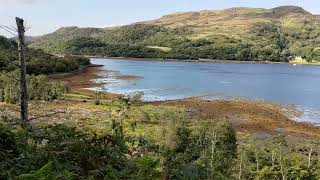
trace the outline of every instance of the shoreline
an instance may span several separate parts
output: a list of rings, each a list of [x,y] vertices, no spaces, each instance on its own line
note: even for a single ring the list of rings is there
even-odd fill
[[[296,138],[300,136],[305,137],[315,137],[320,138],[320,127],[311,123],[294,121],[290,118],[288,113],[281,109],[281,105],[272,104],[265,102],[246,100],[234,101],[236,100],[206,100],[194,98],[187,98],[188,99],[152,102],[149,103],[153,105],[158,105],[181,106],[186,108],[193,120],[201,121],[206,120],[211,120],[228,119],[238,133],[245,133],[263,135],[285,134]],[[297,112],[288,112],[292,114]]]
[[[244,64],[287,64],[283,62],[259,61],[246,61],[228,60],[223,60],[205,59],[194,60],[188,59],[174,59],[156,58],[144,58],[126,57],[112,57],[94,56],[85,56],[85,57],[93,59],[99,59],[103,60],[104,59],[123,60],[142,61],[151,61],[175,62],[189,62],[204,63],[208,62],[217,63],[224,63],[229,64],[227,63],[233,64],[231,63]]]
[[[175,59],[155,58],[145,58],[125,57],[117,57],[97,56],[91,56],[83,55],[86,57],[92,59],[104,59],[123,60],[142,61],[149,61],[162,62],[160,61],[167,62],[184,62],[203,63],[215,63],[234,64],[278,64],[297,65],[303,65],[320,66],[320,63],[313,63],[301,62],[297,63],[292,61],[293,62],[282,62],[262,61],[248,61],[232,60],[228,60],[208,59],[201,59],[197,60],[185,59]]]
[[[205,120],[222,119],[226,118],[231,120],[230,121],[239,133],[246,133],[262,135],[267,134],[277,134],[281,133],[289,135],[296,138],[305,137],[313,138],[314,137],[320,138],[320,127],[310,123],[296,121],[289,117],[292,115],[299,115],[298,111],[292,107],[285,111],[284,110],[285,105],[269,103],[264,101],[246,100],[227,100],[223,99],[217,100],[207,100],[194,97],[196,98],[191,98],[172,100],[148,102],[143,102],[142,105],[149,105],[180,106],[185,107],[190,115],[191,119],[198,121]],[[84,88],[94,87],[94,82],[90,80],[98,77],[97,72],[102,70],[96,66],[94,67],[87,67],[81,71],[76,73],[58,77],[54,80],[61,80],[66,82],[71,88],[71,92],[74,94],[85,96],[92,99],[95,95],[94,91],[86,89]],[[104,92],[101,98],[108,101],[118,99],[124,95]]]

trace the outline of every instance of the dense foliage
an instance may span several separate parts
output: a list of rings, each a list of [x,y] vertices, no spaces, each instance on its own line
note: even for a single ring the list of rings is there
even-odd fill
[[[115,115],[110,115],[102,122],[88,118],[72,120],[72,125],[56,116],[58,124],[51,124],[44,121],[39,123],[32,123],[27,128],[23,129],[17,126],[7,125],[7,116],[0,113],[0,179],[141,179],[276,179],[318,179],[320,175],[320,142],[316,140],[302,143],[288,144],[284,136],[277,135],[263,139],[244,138],[237,140],[236,132],[228,121],[219,119],[209,120],[190,121],[185,108],[179,107],[144,105],[136,99],[124,97],[114,101],[102,101],[94,107],[99,108],[107,107]],[[42,84],[44,79],[40,76],[28,81],[31,87],[40,87],[34,92],[35,98],[44,98],[40,94],[48,89],[40,88],[48,85]],[[54,91],[56,86],[49,85],[50,92]]]
[[[112,179],[247,179],[316,179],[320,178],[319,142],[312,142],[294,146],[288,146],[283,136],[276,136],[268,140],[242,141],[237,146],[235,132],[227,121],[201,123],[196,127],[187,126],[171,115],[158,127],[164,135],[155,137],[130,135],[130,130],[125,130],[120,120],[113,120],[111,132],[98,135],[83,132],[80,130],[62,125],[39,127],[24,130],[19,128],[0,125],[0,179],[6,179]],[[150,120],[156,118],[155,113]]]
[[[29,100],[44,100],[46,101],[56,99],[66,93],[68,89],[67,88],[63,82],[49,81],[46,76],[42,75],[37,76],[33,75],[29,75],[27,78],[28,90],[29,96]],[[8,73],[1,73],[0,71],[0,102],[14,103],[18,103],[20,98],[19,86],[20,84],[19,77],[19,73],[16,71]]]
[[[274,31],[265,31],[263,37],[258,34],[265,30],[258,31],[255,37],[249,41],[239,41],[235,42],[231,39],[226,42],[221,43],[203,39],[195,40],[191,40],[186,37],[186,34],[173,34],[173,32],[160,32],[148,39],[140,39],[140,43],[128,43],[134,41],[138,41],[135,39],[128,39],[124,40],[120,39],[118,43],[113,42],[115,39],[111,41],[112,43],[102,41],[93,37],[79,38],[71,40],[66,43],[65,53],[69,54],[102,56],[123,57],[148,57],[172,59],[208,59],[231,60],[239,60],[244,61],[248,60],[261,61],[282,61],[286,62],[290,60],[291,54],[288,48],[288,40],[279,27]],[[161,47],[170,47],[170,50],[166,51],[162,50]]]
[[[84,55],[126,57],[148,57],[172,59],[205,59],[253,61],[277,61],[286,62],[292,60],[296,57],[301,57],[306,60],[311,61],[315,61],[320,60],[320,39],[319,18],[305,11],[301,8],[288,6],[277,8],[270,10],[243,8],[238,8],[217,12],[213,11],[175,14],[166,16],[158,20],[108,29],[85,28],[85,29],[75,27],[63,28],[57,31],[34,40],[31,45],[35,47],[43,49],[49,52],[61,53],[79,55]],[[225,21],[220,20],[225,17]],[[212,18],[212,22],[208,21]]]
[[[216,42],[212,40],[201,39],[197,40],[191,40],[187,37],[188,33],[182,32],[178,29],[173,30],[157,27],[156,30],[161,29],[161,31],[157,31],[155,30],[150,33],[150,27],[145,25],[144,30],[142,25],[139,26],[139,34],[136,30],[136,26],[132,26],[132,30],[127,26],[119,31],[117,36],[113,35],[108,36],[108,39],[104,41],[93,37],[86,37],[76,38],[66,42],[64,52],[68,54],[101,56],[124,57],[148,57],[174,59],[208,59],[231,60],[239,60],[244,61],[248,60],[261,61],[283,61],[285,62],[290,60],[291,54],[289,50],[287,37],[285,36],[280,27],[275,27],[271,24],[258,24],[254,32],[255,36],[247,41],[237,41],[230,39],[223,42]],[[170,47],[169,51],[164,51],[161,47]],[[151,36],[143,35],[145,34],[154,34]],[[138,37],[136,33],[140,35]]]
[[[74,56],[58,57],[44,52],[44,51],[40,50],[28,49],[27,58],[27,74],[48,74],[60,72],[71,72],[77,70],[82,66],[90,64],[90,59],[86,58]],[[17,43],[14,41],[6,38],[0,35],[0,71],[12,71],[18,69],[18,58]]]
[[[27,131],[26,130],[7,128],[0,125],[1,156],[0,175],[1,179],[15,178],[20,179],[78,179],[81,177],[102,177],[110,171],[109,177],[113,177],[119,170],[119,175],[123,168],[129,171],[124,173],[130,179],[130,173],[134,174],[134,166],[127,162],[124,155],[125,149],[123,148],[124,144],[115,137],[98,137],[91,135],[87,135],[72,128],[62,126],[58,126],[42,128],[37,128]],[[6,154],[1,154],[6,152]]]
[[[318,179],[320,176],[319,172],[320,167],[319,160],[319,148],[320,142],[316,140],[299,144],[295,146],[289,145],[285,139],[283,135],[277,135],[272,139],[268,141],[264,140],[257,140],[253,142],[243,143],[238,146],[238,155],[237,162],[238,166],[236,166],[237,172],[238,177],[242,179]]]

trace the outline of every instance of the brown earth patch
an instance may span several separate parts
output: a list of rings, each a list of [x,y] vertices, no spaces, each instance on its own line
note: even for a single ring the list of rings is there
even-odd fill
[[[90,90],[86,88],[91,88],[97,86],[95,85],[99,85],[92,80],[99,78],[99,72],[103,72],[104,71],[101,67],[103,66],[99,65],[90,65],[81,70],[77,72],[72,73],[68,74],[63,74],[53,75],[49,76],[49,79],[60,81],[64,81],[70,88],[72,93],[82,95],[94,97],[95,96],[95,92],[91,90]],[[101,94],[102,98],[112,98],[117,97],[120,95],[108,93],[103,93],[105,94]]]
[[[258,101],[234,100],[236,101],[226,100],[211,100],[213,101],[190,98],[190,99],[179,100],[160,102],[154,102],[153,105],[163,105],[182,106],[188,109],[193,120],[208,120],[221,119],[225,118],[229,119],[238,132],[256,133],[265,134],[275,134],[284,133],[288,135],[308,137],[316,137],[320,138],[320,127],[312,126],[314,125],[294,121],[288,118],[287,113],[292,111],[291,109],[287,112],[279,105],[271,104]]]
[[[101,70],[102,72],[101,66],[97,65],[91,65],[89,66],[88,66],[83,69],[76,72],[67,74],[63,74],[53,75],[49,76],[50,79],[55,80],[60,80],[64,81],[70,86],[72,90],[76,90],[80,88],[82,89],[85,88],[89,88],[93,87],[95,83],[91,80],[98,78],[98,75],[97,75]]]

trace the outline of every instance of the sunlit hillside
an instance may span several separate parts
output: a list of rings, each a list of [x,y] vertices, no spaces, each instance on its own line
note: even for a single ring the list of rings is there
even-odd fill
[[[164,16],[159,19],[137,23],[130,25],[112,28],[88,28],[68,27],[62,28],[50,34],[35,38],[31,43],[31,47],[43,49],[48,52],[109,56],[138,57],[153,57],[183,59],[215,59],[248,60],[273,61],[289,61],[291,57],[300,56],[310,61],[320,59],[320,54],[317,49],[320,45],[320,21],[319,16],[310,13],[299,7],[293,6],[283,6],[271,9],[253,8],[234,8],[222,10],[208,10],[197,12],[176,13]],[[246,52],[240,52],[246,47],[253,54],[246,54]],[[283,47],[278,47],[279,43],[275,41],[282,41]],[[188,47],[188,52],[182,51]],[[229,52],[225,52],[225,48],[229,49]],[[120,48],[122,53],[116,51]],[[161,47],[155,49],[149,47]],[[77,44],[76,48],[73,44]]]

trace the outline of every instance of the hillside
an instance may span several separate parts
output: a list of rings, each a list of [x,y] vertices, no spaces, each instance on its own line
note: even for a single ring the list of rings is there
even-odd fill
[[[29,47],[27,55],[27,74],[48,74],[60,72],[69,72],[77,70],[83,65],[88,65],[90,62],[90,60],[86,58],[69,56],[63,57],[58,57],[47,53],[42,50],[38,50],[30,48]],[[7,72],[16,70],[18,67],[18,49],[17,44],[15,40],[6,38],[7,37],[0,36],[0,72],[5,71]]]
[[[191,28],[194,32],[191,37],[198,38],[208,38],[220,35],[225,36],[229,36],[237,38],[245,36],[247,33],[251,33],[252,28],[254,28],[257,23],[268,23],[279,24],[284,30],[288,31],[294,28],[297,30],[303,28],[305,22],[311,26],[315,26],[319,24],[312,15],[300,7],[290,6],[286,6],[282,7],[278,7],[273,9],[249,8],[234,8],[222,10],[217,10],[196,12],[178,13],[168,15],[156,20],[143,22],[147,24],[151,24],[173,28]]]
[[[314,15],[304,10],[303,8],[294,6],[284,6],[271,9],[253,8],[234,8],[222,10],[210,10],[195,12],[176,13],[164,16],[159,19],[135,23],[130,25],[112,28],[89,28],[67,27],[62,28],[52,33],[32,39],[31,47],[43,49],[48,52],[68,54],[80,54],[106,56],[141,57],[173,58],[182,59],[213,59],[236,60],[277,61],[288,61],[296,56],[300,56],[308,60],[320,60],[320,19],[318,15]]]

